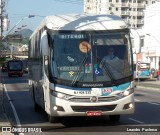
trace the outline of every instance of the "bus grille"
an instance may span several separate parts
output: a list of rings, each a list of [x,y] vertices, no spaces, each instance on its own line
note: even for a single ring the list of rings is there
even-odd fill
[[[73,111],[77,112],[81,112],[92,111],[111,111],[115,109],[117,105],[104,105],[102,106],[72,106],[70,107],[74,110]]]
[[[96,102],[110,102],[115,101],[121,98],[120,96],[113,96],[109,97],[98,97],[98,101]],[[90,98],[92,97],[72,97],[74,98],[70,98],[69,101],[74,102],[91,102]]]

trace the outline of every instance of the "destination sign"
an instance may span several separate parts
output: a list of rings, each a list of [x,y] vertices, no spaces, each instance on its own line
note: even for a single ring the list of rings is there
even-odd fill
[[[60,37],[58,38],[63,39],[84,39],[86,36],[83,34],[63,34],[58,36]]]

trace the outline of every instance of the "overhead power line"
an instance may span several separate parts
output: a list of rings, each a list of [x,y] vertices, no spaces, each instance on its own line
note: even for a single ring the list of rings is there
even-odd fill
[[[94,1],[94,2],[92,1],[90,2],[86,2],[85,5],[93,5],[91,6],[101,5],[101,7],[106,7],[106,5],[108,5],[112,7],[117,6],[121,6],[122,4],[122,2],[112,4],[114,3],[110,2],[103,2],[103,3],[100,1],[96,1],[98,2]],[[53,0],[53,1],[66,3],[80,5],[84,5],[84,0]],[[129,3],[128,2],[124,3],[129,6]]]
[[[53,1],[66,3],[79,5],[83,5],[84,3],[84,1],[82,0],[53,0]]]

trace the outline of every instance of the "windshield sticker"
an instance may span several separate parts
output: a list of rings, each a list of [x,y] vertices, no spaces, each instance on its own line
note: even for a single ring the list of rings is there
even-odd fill
[[[91,50],[91,46],[88,42],[84,41],[79,44],[79,48],[82,53],[86,53],[90,51]]]
[[[67,57],[68,61],[73,62],[74,62],[74,58],[73,58],[69,56]]]
[[[99,72],[97,68],[95,68],[95,73],[97,76],[100,72],[100,70]]]
[[[62,39],[84,39],[84,35],[82,34],[65,34],[63,35],[59,35],[59,38]]]
[[[101,76],[102,74],[102,69],[97,66],[97,64],[94,64],[94,74],[97,76]]]
[[[75,72],[71,71],[69,73],[71,78],[72,76],[73,78],[74,73]]]
[[[111,88],[106,88],[102,89],[102,95],[108,96],[109,94],[113,92],[113,89]]]
[[[99,88],[92,88],[92,94],[99,96],[101,96],[101,89]]]
[[[62,66],[64,67],[59,67],[59,70],[62,71],[78,71],[79,69],[79,67],[73,66]]]

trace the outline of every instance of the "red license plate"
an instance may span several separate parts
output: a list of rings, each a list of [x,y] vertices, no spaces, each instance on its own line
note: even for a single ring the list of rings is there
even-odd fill
[[[86,114],[88,116],[101,116],[102,114],[102,112],[100,111],[87,111]]]

